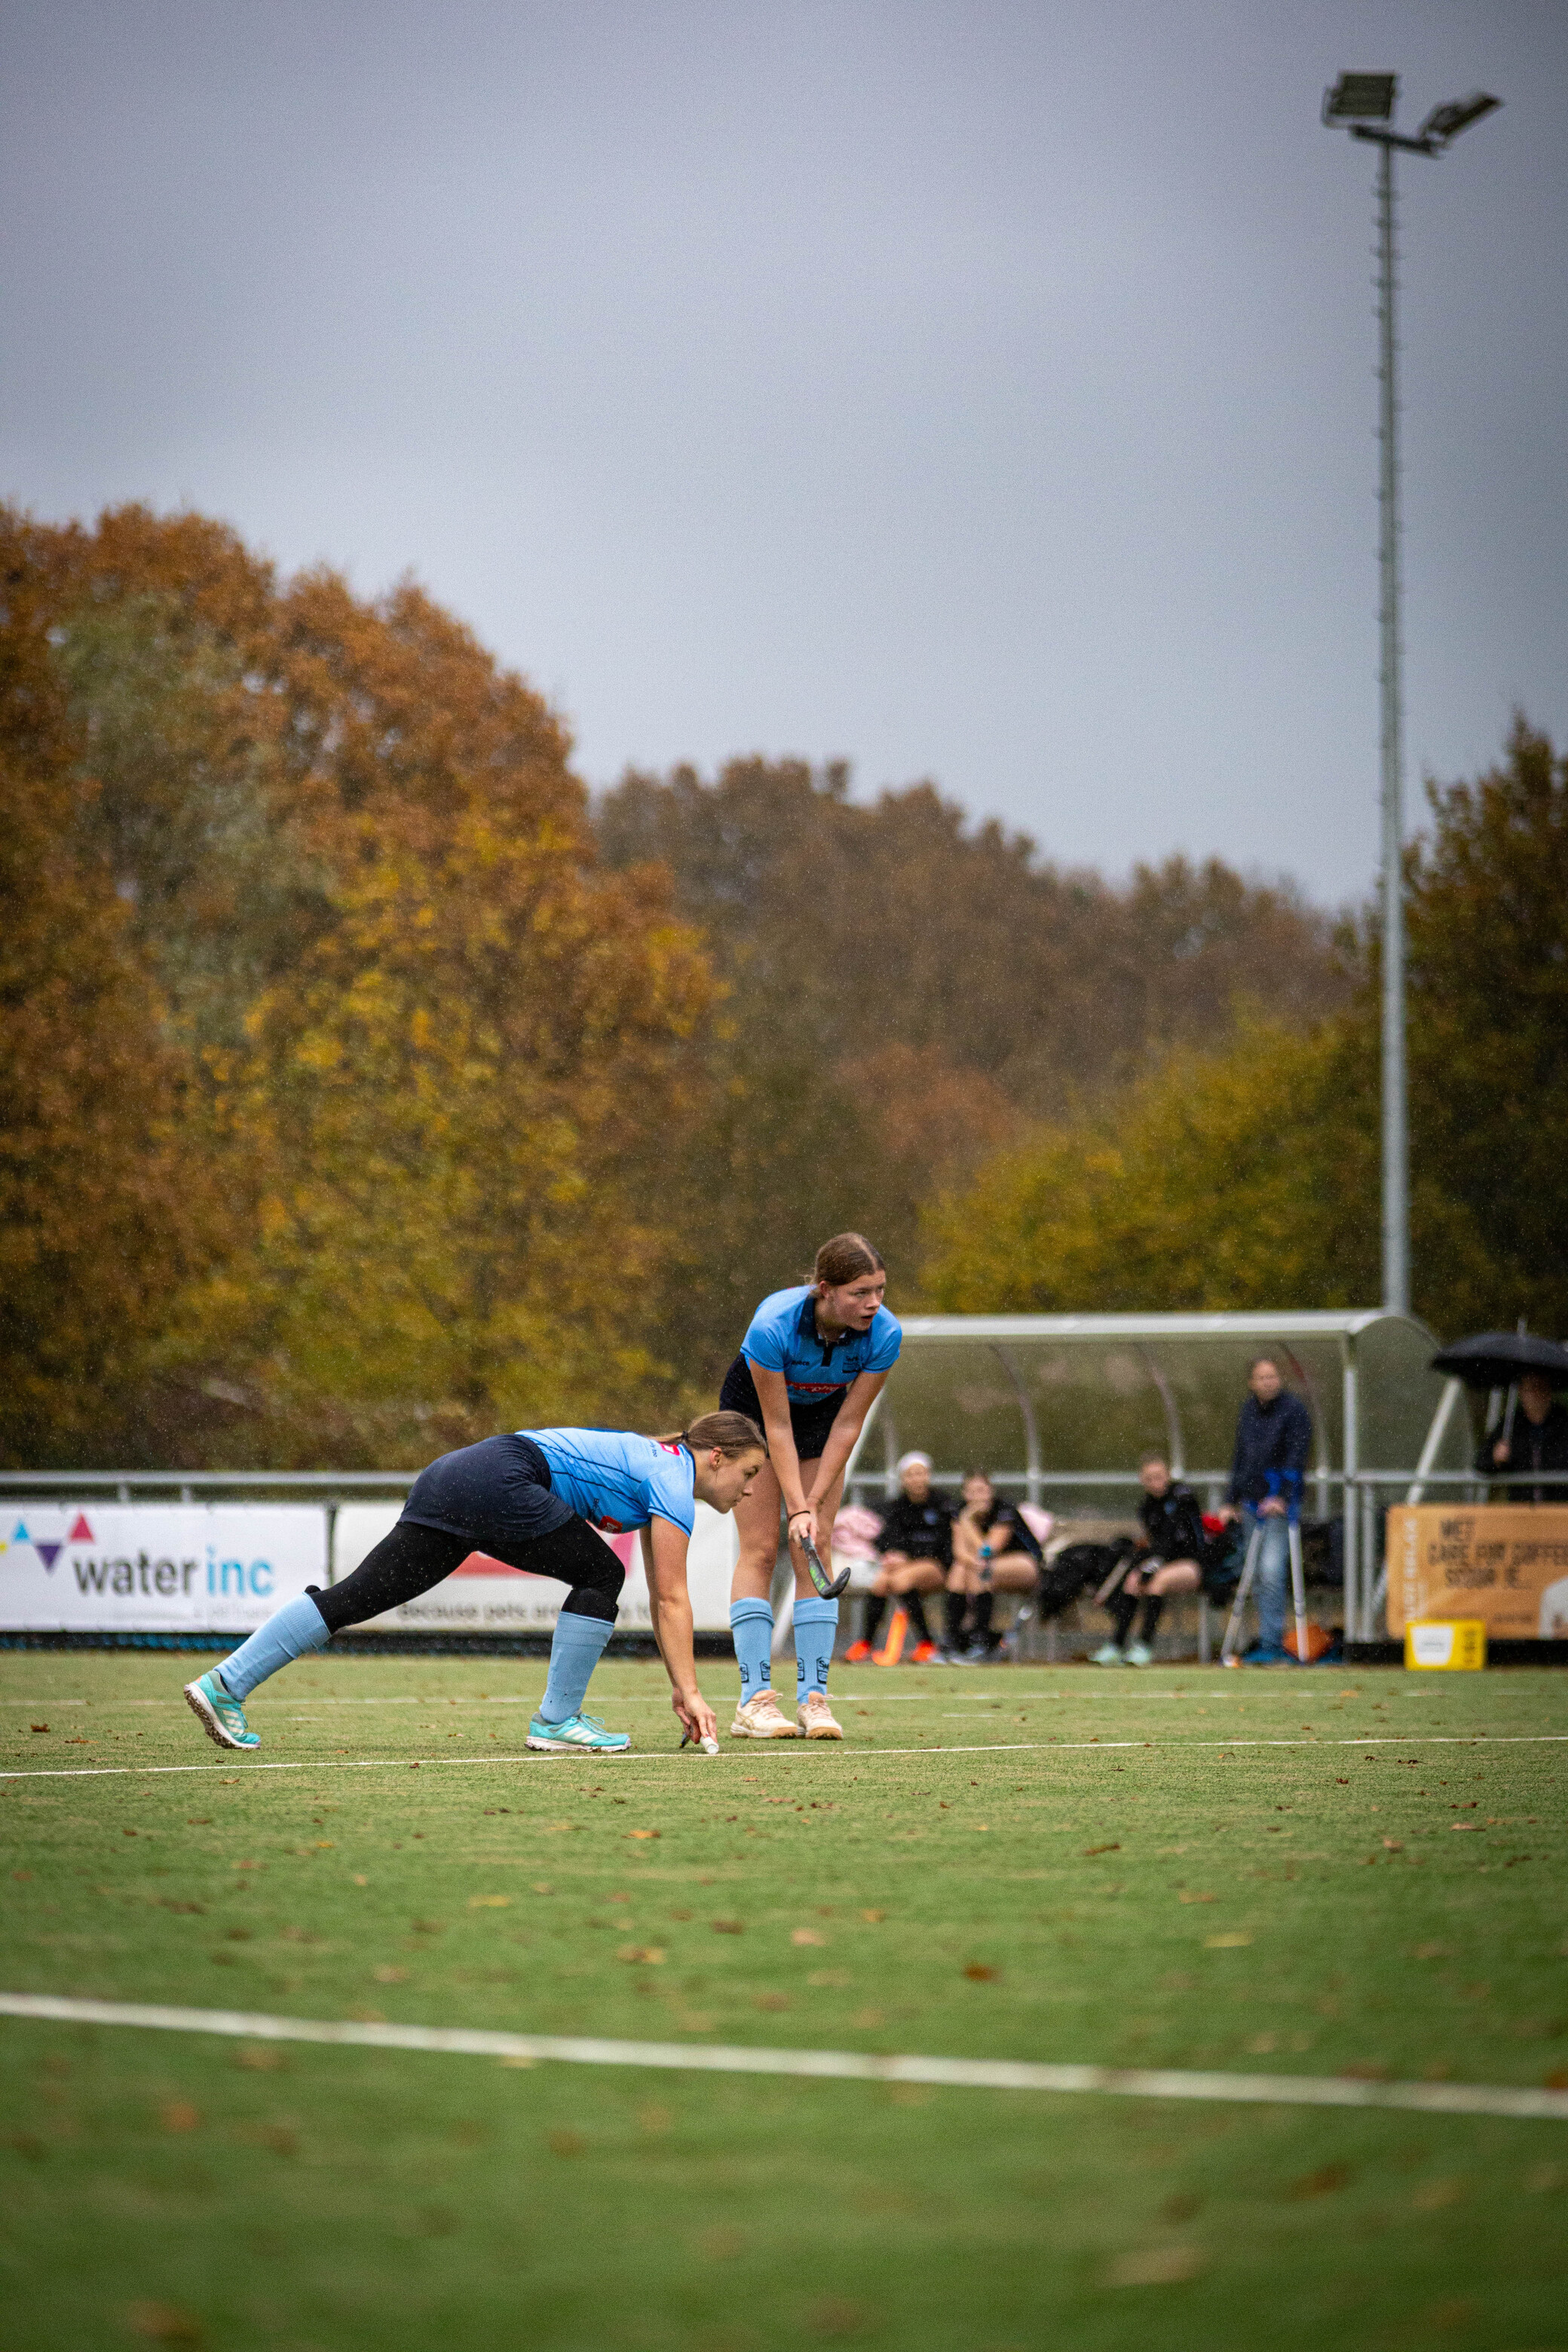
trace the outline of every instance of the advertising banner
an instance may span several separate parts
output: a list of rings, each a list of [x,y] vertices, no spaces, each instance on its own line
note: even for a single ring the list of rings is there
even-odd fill
[[[244,1633],[256,1629],[282,1602],[327,1580],[326,1513],[319,1505],[101,1505],[98,1503],[14,1506],[0,1519],[0,1631],[167,1632]]]
[[[420,1597],[366,1622],[365,1631],[417,1633],[552,1632],[567,1588],[555,1580],[524,1574],[475,1552],[449,1577]],[[687,1565],[696,1631],[728,1631],[730,1588],[735,1552],[733,1519],[699,1503]],[[401,1507],[391,1503],[342,1506],[335,1517],[333,1578],[341,1582],[397,1521]],[[638,1537],[633,1533],[604,1538],[628,1571],[616,1620],[622,1629],[647,1632],[652,1625]]]
[[[1408,1621],[1474,1619],[1484,1622],[1489,1639],[1568,1639],[1568,1506],[1485,1505],[1455,1508],[1440,1506],[1395,1507],[1388,1511],[1386,1523],[1387,1627],[1390,1636],[1402,1637]]]

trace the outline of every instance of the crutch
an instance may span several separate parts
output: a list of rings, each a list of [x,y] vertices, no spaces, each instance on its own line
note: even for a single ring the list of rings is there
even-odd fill
[[[1298,1646],[1298,1664],[1308,1664],[1304,1569],[1300,1522],[1300,1512],[1301,1474],[1294,1471],[1281,1473],[1271,1471],[1266,1474],[1269,1496],[1279,1497],[1282,1481],[1286,1488],[1288,1542]],[[1254,1581],[1265,1531],[1261,1517],[1256,1520],[1248,1543],[1242,1575],[1227,1623],[1221,1652],[1222,1664],[1233,1664],[1245,1608]]]

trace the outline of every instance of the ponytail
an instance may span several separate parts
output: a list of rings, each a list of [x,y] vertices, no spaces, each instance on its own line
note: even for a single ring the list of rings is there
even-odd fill
[[[682,1444],[694,1454],[717,1450],[730,1460],[757,1450],[766,1455],[768,1449],[763,1433],[748,1415],[725,1409],[699,1416],[687,1429],[662,1434],[656,1443]]]

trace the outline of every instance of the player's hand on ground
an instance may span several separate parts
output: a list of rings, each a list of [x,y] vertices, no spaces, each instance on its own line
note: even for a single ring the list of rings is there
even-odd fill
[[[717,1737],[716,1715],[698,1689],[684,1693],[677,1689],[672,1692],[672,1706],[686,1732],[698,1741]]]

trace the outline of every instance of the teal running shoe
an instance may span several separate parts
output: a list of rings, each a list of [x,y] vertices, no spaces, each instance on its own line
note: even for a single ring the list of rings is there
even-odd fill
[[[582,1713],[552,1725],[536,1714],[531,1724],[526,1741],[528,1749],[547,1753],[597,1752],[621,1752],[629,1748],[629,1734],[608,1731],[600,1719]]]
[[[184,1697],[211,1738],[221,1747],[236,1750],[251,1750],[260,1746],[259,1737],[248,1729],[242,1706],[229,1695],[214,1672],[208,1671],[184,1688]]]

